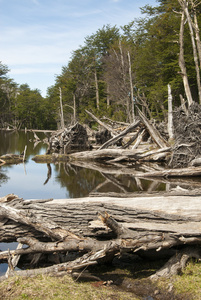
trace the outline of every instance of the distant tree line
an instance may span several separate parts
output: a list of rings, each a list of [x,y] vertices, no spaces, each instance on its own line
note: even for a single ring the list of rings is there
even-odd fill
[[[1,126],[8,124],[21,128],[56,129],[60,126],[61,100],[63,105],[65,124],[71,124],[77,121],[92,124],[90,119],[85,110],[89,110],[99,117],[106,117],[116,120],[130,122],[134,120],[138,108],[144,111],[147,116],[159,120],[167,120],[168,83],[171,87],[174,107],[179,106],[182,100],[188,106],[194,101],[201,103],[201,85],[200,81],[201,59],[201,46],[199,29],[201,25],[201,3],[197,0],[158,0],[158,6],[154,7],[147,5],[141,8],[143,18],[136,19],[126,25],[121,27],[105,25],[90,36],[86,37],[83,45],[74,51],[70,60],[67,65],[62,67],[62,73],[56,77],[55,84],[47,89],[47,97],[43,98],[38,90],[31,90],[27,84],[19,86],[11,79],[7,78],[8,67],[0,63],[0,92],[1,114]]]

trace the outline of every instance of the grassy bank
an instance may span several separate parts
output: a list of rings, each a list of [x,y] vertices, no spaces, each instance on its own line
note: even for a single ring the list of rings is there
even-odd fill
[[[115,269],[107,271],[104,276],[102,271],[97,275],[102,275],[101,278],[103,277],[112,279],[113,284],[107,286],[104,281],[96,282],[78,282],[67,275],[63,277],[54,277],[41,275],[33,278],[26,278],[20,277],[14,278],[10,278],[0,284],[0,299],[16,299],[14,300],[23,299],[52,299],[57,300],[61,299],[78,300],[78,299],[87,300],[103,300],[107,299],[116,300],[139,299],[170,300],[194,300],[201,300],[201,262],[190,262],[182,275],[179,275],[167,280],[162,279],[156,282],[151,282],[147,279],[143,278],[139,279],[141,275],[137,278],[133,278],[133,274],[129,270]]]

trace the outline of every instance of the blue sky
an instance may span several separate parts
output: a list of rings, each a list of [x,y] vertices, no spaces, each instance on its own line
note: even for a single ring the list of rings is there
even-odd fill
[[[66,66],[71,56],[73,50],[84,44],[85,37],[94,33],[99,29],[108,24],[117,26],[126,25],[135,18],[140,16],[140,8],[146,4],[157,5],[157,0],[58,0],[0,0],[0,61],[8,66],[11,71],[7,74],[19,84],[27,83],[31,89],[38,88],[45,97],[47,88],[55,83],[55,76],[60,74],[62,66]]]

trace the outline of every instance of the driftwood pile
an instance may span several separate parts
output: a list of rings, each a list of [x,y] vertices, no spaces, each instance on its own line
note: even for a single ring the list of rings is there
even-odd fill
[[[49,140],[49,146],[47,151],[48,155],[50,153],[60,153],[65,154],[76,151],[82,151],[90,149],[87,132],[85,128],[81,125],[81,124],[77,123],[74,125],[69,127],[52,134]]]
[[[8,260],[9,268],[7,275],[0,278],[2,280],[9,276],[18,275],[28,276],[51,273],[59,275],[68,273],[73,275],[74,271],[85,269],[89,266],[108,262],[125,252],[143,257],[150,255],[156,259],[165,253],[166,256],[173,257],[161,270],[151,276],[151,279],[156,279],[161,276],[170,276],[180,271],[184,266],[183,262],[191,257],[200,258],[201,230],[200,224],[201,220],[201,214],[200,205],[201,197],[183,194],[179,196],[174,195],[158,196],[153,197],[148,195],[137,198],[114,198],[108,197],[97,198],[32,200],[23,200],[12,194],[0,199],[0,215],[1,219],[0,234],[0,241],[19,241],[19,246],[17,250],[0,252],[0,261]],[[19,266],[23,264],[23,270],[27,261],[29,270],[19,271],[13,271],[19,260]],[[21,247],[26,244],[26,248]]]
[[[95,146],[90,141],[87,134],[83,134],[85,131],[81,125],[77,124],[69,129],[65,129],[55,134],[51,137],[47,155],[33,157],[36,162],[44,162],[67,161],[78,166],[90,167],[94,162],[104,164],[106,168],[114,167],[118,170],[124,168],[130,168],[130,172],[137,177],[184,177],[201,176],[201,170],[200,141],[201,107],[199,104],[193,103],[187,112],[180,108],[174,112],[174,140],[169,142],[165,137],[167,135],[163,124],[161,132],[155,128],[160,128],[147,119],[145,115],[139,110],[136,119],[133,123],[122,128],[122,124],[114,127],[100,120],[91,113],[87,111],[88,114],[104,129],[104,133],[97,136],[102,137],[96,140]],[[159,167],[148,167],[143,164],[149,162],[160,163]],[[136,172],[135,168],[136,164],[143,166],[144,172]],[[78,146],[77,141],[81,142],[81,135],[84,140],[78,152]],[[62,155],[54,155],[59,148]],[[75,136],[75,131],[79,139],[69,138]],[[95,136],[94,131],[91,136]],[[62,136],[67,136],[66,140]],[[94,150],[86,151],[90,148]]]
[[[174,135],[175,143],[173,148],[172,159],[170,164],[172,168],[181,168],[189,166],[194,159],[201,157],[201,105],[195,102],[193,102],[187,111],[182,108],[184,107],[180,107],[173,112]]]

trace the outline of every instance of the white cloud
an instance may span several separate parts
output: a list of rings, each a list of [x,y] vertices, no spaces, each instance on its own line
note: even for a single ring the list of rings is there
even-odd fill
[[[14,0],[0,0],[0,18],[1,22],[0,31],[0,61],[5,64],[11,69],[10,76],[19,83],[27,82],[31,86],[34,82],[34,88],[42,86],[48,87],[53,82],[55,73],[60,73],[62,65],[67,65],[73,50],[76,50],[79,46],[84,44],[85,37],[94,33],[104,25],[109,24],[118,26],[128,24],[139,12],[138,7],[144,5],[148,2],[151,4],[157,0],[143,0],[139,3],[133,0],[127,0],[123,1],[119,0],[57,0],[30,0],[32,1],[22,0],[18,1]],[[49,79],[52,75],[52,81]]]

